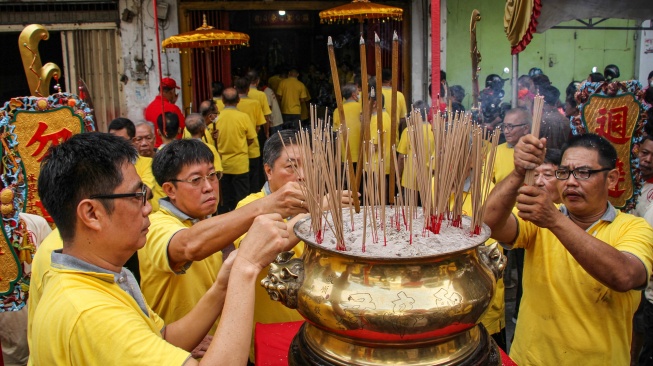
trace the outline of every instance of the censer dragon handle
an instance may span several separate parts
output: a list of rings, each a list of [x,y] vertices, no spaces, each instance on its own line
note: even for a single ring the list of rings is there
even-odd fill
[[[38,45],[40,41],[49,39],[49,33],[46,28],[38,24],[32,24],[24,28],[19,37],[19,48],[25,72],[32,96],[37,96],[46,97],[50,94],[49,89],[50,82],[53,77],[59,78],[61,74],[61,70],[56,64],[49,62],[44,65],[42,64],[38,49]]]
[[[267,276],[261,280],[261,284],[267,291],[272,300],[282,302],[287,308],[296,309],[298,304],[298,292],[304,280],[304,264],[301,258],[290,259],[294,256],[294,251],[287,251],[279,254],[273,263],[271,263]]]
[[[497,243],[488,246],[482,245],[478,246],[478,251],[481,262],[488,266],[495,276],[496,280],[499,280],[502,276],[507,263],[507,259],[505,255],[503,255],[500,248]]]

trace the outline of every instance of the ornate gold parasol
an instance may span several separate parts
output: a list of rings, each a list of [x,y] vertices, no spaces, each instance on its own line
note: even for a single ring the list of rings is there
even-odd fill
[[[356,20],[362,23],[365,20],[372,20],[376,19],[383,20],[402,20],[403,9],[391,6],[373,3],[368,0],[353,0],[352,3],[336,7],[322,11],[319,14],[321,21],[330,23],[335,22],[348,22]]]
[[[206,17],[204,14],[202,26],[193,31],[187,32],[167,38],[162,43],[163,49],[172,48],[182,49],[187,48],[207,48],[219,46],[249,46],[249,35],[244,33],[215,29],[211,26],[207,24]]]
[[[210,62],[210,58],[209,49],[213,47],[225,47],[232,49],[243,46],[248,47],[250,36],[244,33],[215,29],[207,23],[205,14],[203,17],[203,24],[195,30],[169,37],[162,42],[163,51],[170,48],[185,49],[201,48],[205,50],[206,63],[207,67],[207,78],[209,85],[208,89],[210,93],[213,74]]]

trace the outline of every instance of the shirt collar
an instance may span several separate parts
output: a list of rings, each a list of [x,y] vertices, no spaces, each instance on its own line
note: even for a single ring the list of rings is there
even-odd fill
[[[607,208],[603,215],[602,216],[597,222],[601,221],[612,222],[614,221],[617,215],[617,211],[612,204],[608,201],[607,204]],[[569,217],[569,213],[567,208],[566,208],[564,204],[559,207],[560,212],[564,214],[565,216]],[[590,228],[596,224],[596,222],[590,226]]]
[[[86,274],[111,284],[116,284],[124,291],[132,297],[136,302],[145,315],[149,317],[149,313],[139,286],[132,272],[123,266],[121,272],[117,273],[84,261],[78,258],[62,253],[62,248],[52,252],[51,257],[51,267],[59,269],[65,269],[72,270]]]
[[[270,186],[269,188],[269,183],[270,182],[266,181],[263,187],[263,191],[266,197],[267,196],[271,194]]]
[[[171,214],[177,218],[181,221],[186,221],[186,220],[190,221],[193,225],[202,220],[200,219],[194,218],[186,214],[180,210],[171,202],[168,197],[160,198],[159,201],[160,209],[163,209]]]

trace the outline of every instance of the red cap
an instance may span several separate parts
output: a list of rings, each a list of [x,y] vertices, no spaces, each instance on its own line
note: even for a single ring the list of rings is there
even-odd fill
[[[179,85],[178,87],[175,80],[171,78],[163,78],[161,81],[161,88],[172,89],[180,89]]]

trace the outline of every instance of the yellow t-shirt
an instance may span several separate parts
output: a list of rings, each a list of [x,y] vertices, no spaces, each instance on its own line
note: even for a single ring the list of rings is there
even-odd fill
[[[406,118],[407,113],[407,107],[405,97],[401,91],[397,91],[397,128],[399,128],[399,122],[401,118]],[[391,100],[392,92],[392,88],[389,86],[382,86],[382,93],[384,97],[384,107],[390,116],[393,110]]]
[[[351,152],[352,162],[357,163],[360,151],[361,119],[362,106],[355,101],[351,100],[343,102],[343,108],[347,129],[349,145]],[[339,112],[336,107],[333,114],[333,130],[338,131],[341,124]],[[343,151],[342,161],[344,162],[346,158],[346,152]],[[343,143],[343,150],[344,148],[344,141]]]
[[[28,316],[27,335],[29,348],[32,349],[31,345],[32,339],[32,327],[35,311],[41,299],[43,291],[43,285],[50,271],[51,254],[54,250],[63,249],[63,243],[59,231],[56,227],[42,242],[35,253],[31,266],[30,292],[27,302]],[[31,357],[28,361],[28,365],[33,365]]]
[[[278,89],[280,82],[285,79],[282,79],[278,74],[271,76],[268,80],[268,85],[272,90],[276,92]]]
[[[211,286],[215,280],[222,264],[222,253],[218,252],[198,262],[189,263],[190,267],[179,273],[174,272],[169,265],[168,254],[168,246],[171,239],[177,232],[191,227],[193,223],[189,217],[178,217],[171,212],[177,210],[167,201],[161,201],[161,206],[159,211],[150,215],[150,224],[146,245],[138,251],[139,263],[141,278],[141,287],[146,301],[159,316],[167,323],[173,322],[183,317],[192,309]],[[214,333],[216,325],[213,325],[210,334]]]
[[[269,106],[268,100],[266,95],[264,92],[260,91],[254,87],[250,87],[248,94],[248,97],[253,99],[258,100],[261,105],[263,114],[264,116],[271,115],[272,112]]]
[[[266,124],[261,105],[257,100],[246,97],[241,97],[236,109],[246,114],[249,118],[250,123],[254,131],[256,137],[257,127]],[[251,159],[260,157],[260,149],[258,139],[259,138],[254,138],[254,142],[248,146],[248,157]],[[219,104],[218,107],[221,114],[225,108],[223,103],[221,108]],[[218,139],[220,140],[220,135],[218,135]],[[218,120],[221,119],[219,115]],[[219,126],[218,129],[220,131]]]
[[[149,200],[152,206],[152,212],[158,211],[159,207],[159,199],[166,196],[161,187],[156,181],[153,175],[152,170],[152,165],[153,159],[148,157],[139,156],[135,164],[135,166],[137,173],[141,179],[152,191],[153,195],[152,199]]]
[[[249,170],[248,144],[246,140],[251,139],[257,141],[257,135],[254,127],[248,115],[232,107],[224,109],[219,116],[217,124],[218,134],[218,150],[221,156],[221,160],[224,174],[246,174]]]
[[[301,114],[301,103],[304,98],[307,102],[310,98],[310,97],[304,84],[295,77],[289,77],[282,80],[276,92],[281,98],[281,104],[280,106],[282,114],[295,114],[293,115]]]
[[[203,138],[202,136],[202,141],[210,145],[214,145],[214,140],[211,134],[212,130],[212,123],[210,123],[207,127],[205,131]],[[192,138],[192,136],[189,131],[185,128],[184,127],[183,134],[183,139],[188,139]]]
[[[383,138],[384,160],[384,170],[386,175],[390,173],[391,146],[390,142],[391,138],[390,129],[391,125],[390,116],[385,110],[382,115],[383,130],[384,135]],[[373,144],[378,145],[377,126],[378,121],[376,112],[371,116],[370,127],[370,138]],[[376,167],[378,163],[375,155],[374,163]]]
[[[298,321],[305,319],[294,309],[290,309],[279,302],[271,300],[266,290],[258,284],[255,288],[255,308],[253,326],[257,323],[263,323],[265,324],[283,322]],[[237,209],[261,198],[265,197],[265,193],[263,189],[261,192],[251,194],[239,202],[236,208]],[[302,257],[304,250],[304,243],[300,242],[292,249],[295,253],[295,257]],[[260,272],[256,283],[259,284],[263,278],[267,276],[269,269],[269,265]],[[252,345],[250,351],[250,360],[254,361],[254,343],[252,339]],[[235,246],[239,247],[240,243],[246,234],[239,238],[234,242]]]
[[[510,356],[519,365],[629,365],[630,353],[633,315],[640,303],[641,291],[618,292],[610,289],[589,275],[580,265],[552,232],[518,218],[519,233],[514,246],[526,249],[523,278],[523,293],[514,341],[511,348]],[[587,229],[587,233],[620,251],[633,254],[644,263],[649,276],[653,260],[653,230],[644,219],[620,212],[610,205],[604,217]],[[611,213],[615,215],[612,223],[608,220]]]
[[[190,356],[189,352],[174,346],[163,339],[161,333],[165,323],[146,305],[147,314],[131,296],[116,283],[113,274],[93,272],[85,272],[75,269],[50,267],[50,275],[39,305],[34,314],[30,357],[33,365],[126,365],[131,364],[164,365],[182,365]]]
[[[506,178],[514,169],[514,147],[510,147],[507,143],[503,143],[497,147],[495,160],[492,178],[493,183],[496,184]]]
[[[214,156],[214,167],[215,171],[220,172],[224,171],[223,170],[220,154],[218,152],[215,147],[205,142],[206,146],[210,149]]]
[[[416,176],[413,170],[413,149],[410,143],[410,138],[408,132],[410,128],[406,128],[403,132],[396,150],[400,154],[406,155],[404,162],[404,167],[401,179],[401,184],[403,187],[415,190],[417,189]],[[422,123],[422,133],[424,137],[424,148],[429,150],[429,156],[434,156],[435,152],[435,142],[433,132],[428,123]],[[424,169],[428,169],[428,160]]]

